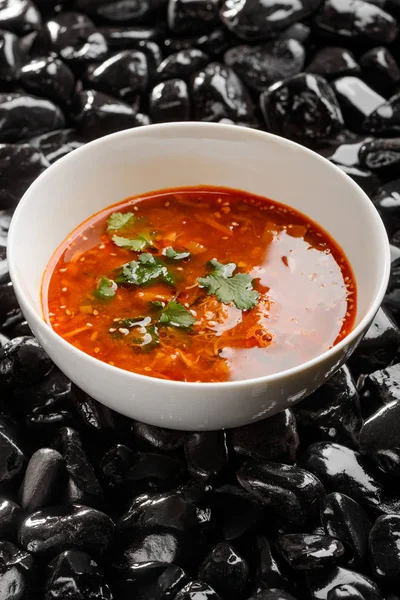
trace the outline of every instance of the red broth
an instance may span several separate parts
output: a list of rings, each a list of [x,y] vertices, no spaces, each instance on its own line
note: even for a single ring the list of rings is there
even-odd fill
[[[45,317],[57,333],[77,348],[109,364],[144,375],[172,380],[196,382],[216,382],[247,379],[277,373],[312,359],[340,341],[353,327],[356,311],[356,284],[349,262],[340,248],[324,230],[302,214],[276,202],[240,191],[202,186],[158,192],[130,199],[104,210],[85,221],[62,243],[47,267],[43,281],[42,298]]]

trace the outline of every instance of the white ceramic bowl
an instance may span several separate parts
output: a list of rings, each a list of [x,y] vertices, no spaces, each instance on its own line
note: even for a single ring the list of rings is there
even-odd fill
[[[322,385],[348,357],[368,328],[382,300],[387,284],[390,267],[389,245],[384,227],[373,205],[361,189],[336,167],[316,154],[290,141],[259,131],[234,126],[199,123],[174,123],[132,129],[101,138],[71,153],[57,162],[42,174],[25,193],[14,214],[8,238],[8,255],[11,278],[22,310],[33,332],[53,360],[68,377],[94,398],[115,410],[128,416],[154,425],[187,430],[213,429],[237,426],[261,419],[291,406]],[[119,369],[87,355],[59,337],[43,319],[40,298],[42,275],[54,251],[73,229],[92,214],[127,197],[160,189],[199,184],[231,187],[269,197],[298,209],[325,228],[338,242],[351,262],[358,287],[358,307],[355,328],[343,341],[315,359],[279,374],[249,380],[219,383],[185,383],[152,378]]]

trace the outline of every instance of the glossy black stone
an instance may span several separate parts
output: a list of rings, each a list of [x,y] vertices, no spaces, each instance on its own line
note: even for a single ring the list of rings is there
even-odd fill
[[[269,131],[282,136],[301,141],[318,142],[331,137],[335,137],[342,130],[343,124],[342,114],[332,89],[323,77],[310,74],[299,74],[282,82],[278,82],[267,91],[263,92],[260,97],[260,106]]]
[[[400,364],[397,363],[384,369],[373,372],[366,378],[364,384],[365,386],[380,404],[387,404],[395,400],[400,400]]]
[[[59,108],[49,100],[26,94],[14,93],[0,93],[0,142],[14,142],[64,127],[65,121],[63,114]]]
[[[141,452],[133,455],[128,469],[126,473],[125,482],[127,486],[136,492],[159,491],[170,489],[182,482],[185,468],[183,462],[180,458],[156,453],[147,453]]]
[[[372,525],[363,509],[356,501],[342,493],[336,492],[327,495],[323,502],[321,510],[321,517],[326,533],[335,538],[341,541],[348,550],[347,564],[356,569],[362,568],[365,564],[367,558],[369,533],[371,529]]]
[[[48,57],[46,58],[37,58],[24,65],[19,72],[19,82],[27,91],[37,95],[46,97],[60,105],[69,105],[75,90],[75,79],[74,75],[68,66],[58,58]]]
[[[307,72],[323,76],[328,80],[347,75],[355,75],[360,72],[360,68],[353,53],[348,49],[337,46],[329,46],[318,49],[307,66],[306,70]]]
[[[91,61],[99,61],[106,57],[108,49],[106,40],[102,33],[96,29],[90,18],[83,14],[76,12],[66,12],[54,17],[46,23],[46,29],[51,49],[60,56],[60,58],[73,66],[87,63]]]
[[[293,24],[283,31],[280,35],[280,39],[294,39],[298,41],[303,44],[307,43],[310,39],[311,31],[309,24],[302,22],[298,22]]]
[[[191,87],[191,93],[193,113],[193,118],[197,120],[211,121],[215,121],[223,117],[244,121],[252,119],[254,110],[248,91],[232,69],[221,64],[214,62],[208,65],[205,69],[197,72],[193,79]]]
[[[256,91],[260,92],[266,90],[272,84],[282,79],[296,75],[302,71],[305,60],[305,50],[301,43],[294,39],[280,39],[266,44],[254,46],[246,45],[240,45],[232,48],[227,51],[224,56],[224,62],[228,67],[232,68],[245,84]]]
[[[136,111],[129,105],[115,98],[95,90],[87,90],[82,92],[77,96],[74,114],[74,121],[79,132],[85,136],[88,140],[97,138],[108,134],[135,126],[135,115]]]
[[[283,590],[291,590],[293,587],[293,583],[289,581],[287,577],[283,572],[281,567],[278,561],[279,555],[275,556],[275,551],[271,543],[266,536],[257,536],[255,541],[256,559],[256,566],[255,583],[257,589],[271,589],[275,588]]]
[[[199,581],[193,581],[185,585],[183,589],[176,595],[175,600],[221,600],[219,595],[207,584],[203,582]]]
[[[180,568],[175,565],[170,565],[166,563],[155,561],[149,562],[133,563],[128,567],[118,569],[116,580],[116,588],[121,598],[128,598],[133,597],[137,600],[147,600],[150,598],[156,600],[171,600],[175,598],[175,594],[181,590],[188,581],[186,573]]]
[[[176,450],[183,446],[185,436],[183,432],[170,429],[161,428],[136,421],[132,422],[132,432],[135,440],[143,449],[167,451],[167,452]]]
[[[53,365],[53,363],[34,337],[20,337],[12,339],[4,348],[1,356],[0,369],[0,385],[12,385],[25,386],[39,382],[49,373]]]
[[[234,547],[229,542],[219,542],[206,557],[199,569],[199,578],[210,585],[221,597],[239,598],[245,591],[248,584],[249,568],[247,562],[241,555],[237,553]]]
[[[68,502],[72,502],[80,504],[86,504],[90,506],[102,506],[104,501],[102,488],[83,447],[81,439],[79,435],[73,428],[66,427],[60,429],[58,437],[55,444],[65,461],[68,475],[68,481],[64,499]]]
[[[201,69],[209,62],[209,57],[202,51],[195,48],[186,50],[182,50],[166,57],[157,67],[156,71],[157,79],[162,80],[173,79],[177,78],[187,81],[192,74]]]
[[[342,110],[343,115],[349,128],[355,131],[361,130],[364,122],[375,110],[385,102],[385,99],[373,90],[359,78],[350,76],[346,76],[335,80],[332,84]]]
[[[292,568],[299,570],[307,570],[320,569],[335,563],[344,554],[345,549],[342,543],[330,536],[307,534],[286,534],[277,539],[277,547],[282,555]]]
[[[12,282],[8,282],[0,286],[0,324],[4,332],[8,332],[19,323],[23,321],[23,316],[18,304],[18,302],[14,292]],[[6,372],[12,365],[8,362],[2,365]],[[2,375],[1,363],[0,364],[0,382]]]
[[[396,20],[389,14],[380,8],[362,0],[325,0],[322,6],[315,16],[314,24],[318,33],[325,35],[334,36],[344,41],[351,39],[354,43],[357,41],[372,43],[389,43],[396,38],[398,31]]]
[[[398,545],[398,539],[400,535],[400,515],[386,515],[388,516],[379,517],[372,528],[370,534],[370,555],[373,572],[377,577],[384,577],[395,578],[400,576],[400,551]]]
[[[92,555],[97,556],[106,551],[114,531],[114,523],[106,514],[88,506],[73,504],[50,507],[37,511],[28,516],[21,524],[19,531],[19,543],[21,547],[34,554],[41,556],[55,556],[70,548],[87,552]]]
[[[166,0],[151,0],[128,2],[121,0],[75,0],[74,6],[78,10],[86,13],[95,18],[102,20],[106,20],[113,23],[127,23],[131,22],[136,23],[146,22],[154,16],[161,12],[162,15],[166,5]]]
[[[397,177],[398,171],[400,164],[400,142],[399,138],[385,139],[373,139],[369,138],[360,147],[359,157],[360,165],[378,174],[381,179],[390,180]],[[389,228],[390,223],[384,223]]]
[[[147,42],[159,40],[162,36],[163,32],[161,28],[149,26],[111,27],[100,27],[99,30],[104,37],[110,50],[114,52],[118,52],[122,50],[137,49],[143,49],[139,47]]]
[[[3,29],[12,31],[18,35],[23,35],[31,31],[40,29],[41,25],[41,16],[35,4],[29,0],[3,0],[0,6],[0,29]]]
[[[383,46],[379,46],[368,51],[360,58],[360,65],[362,69],[362,74],[363,78],[372,88],[376,90],[386,98],[392,95],[395,91],[397,85],[400,81],[400,69],[395,59],[388,49]]]
[[[9,31],[0,30],[0,81],[6,82],[15,81],[19,70],[25,59],[24,54],[20,46],[18,37]]]
[[[360,432],[360,450],[372,457],[383,471],[396,475],[400,473],[400,403],[396,400],[384,406],[366,420]]]
[[[237,0],[225,0],[221,8],[220,15],[221,19],[225,26],[241,39],[252,41],[265,40],[294,23],[311,15],[321,4],[321,0],[301,0],[301,3],[294,0],[290,0],[283,4],[276,1],[269,3],[265,3],[260,0],[253,1],[247,0],[243,1]]]
[[[181,35],[199,33],[209,30],[214,25],[218,24],[219,10],[219,0],[169,0],[168,7],[168,24],[169,28],[173,33]]]
[[[184,445],[184,450],[189,472],[194,479],[203,482],[208,482],[219,478],[223,472],[228,462],[228,450],[226,436],[225,432],[219,431],[207,432],[187,434]]]
[[[114,597],[106,580],[103,573],[98,565],[87,553],[72,549],[64,552],[51,561],[48,567],[49,574],[45,584],[45,591],[44,600],[63,600],[69,598],[77,600],[113,600]]]
[[[359,453],[344,446],[334,443],[318,442],[311,445],[301,457],[300,464],[318,477],[328,492],[338,491],[349,496],[366,508],[383,512],[390,512],[392,508],[384,506],[383,485],[378,472],[368,458],[364,457]]]
[[[339,585],[330,590],[327,597],[327,600],[366,600],[366,597],[363,592],[362,592],[351,584],[346,584],[340,585]],[[366,596],[369,597],[369,595]]]
[[[35,567],[33,557],[28,553],[7,541],[0,541],[0,600],[30,600],[35,581]]]
[[[14,208],[18,203],[24,193],[31,183],[49,166],[49,162],[39,150],[32,147],[28,144],[0,144],[0,206],[3,208]]]
[[[157,587],[161,594],[161,597],[166,600],[172,600],[181,589],[189,582],[189,578],[183,569],[175,565],[169,565],[157,580]]]
[[[292,595],[282,590],[278,589],[270,589],[268,590],[264,590],[252,596],[247,600],[296,600]]]
[[[116,553],[114,553],[114,564],[118,571],[122,573],[122,577],[128,579],[136,565],[146,563],[161,563],[165,565],[169,565],[175,563],[184,564],[191,563],[190,558],[186,554],[184,544],[184,536],[177,531],[171,530],[162,530],[152,531],[134,530],[126,541],[121,539]]]
[[[372,133],[378,135],[395,135],[399,133],[400,129],[400,94],[396,94],[378,107],[365,120],[363,124],[363,130],[368,133]]]
[[[259,526],[263,510],[262,505],[250,494],[240,487],[228,484],[225,484],[215,489],[215,493],[213,501],[213,505],[215,509],[217,526],[224,540],[230,541],[240,537],[245,534],[254,530]]]
[[[62,456],[56,450],[49,448],[41,448],[32,455],[28,463],[23,481],[19,492],[21,508],[28,513],[28,514],[45,506],[52,504],[56,504],[62,497],[66,480],[65,464]]]
[[[321,571],[313,571],[307,574],[307,580],[311,595],[312,600],[324,600],[332,598],[332,592],[337,586],[350,585],[360,592],[360,600],[383,600],[377,585],[369,578],[359,573],[340,567],[334,567],[333,569]],[[343,600],[347,597],[342,595]],[[342,597],[339,596],[338,600]]]
[[[231,433],[231,437],[232,445],[236,453],[258,460],[269,460],[292,464],[295,462],[296,455],[299,443],[296,420],[292,410],[288,409],[280,413],[267,419],[246,426],[233,429]]]
[[[182,50],[188,50],[193,47],[198,48],[215,59],[219,59],[219,56],[230,47],[234,45],[237,40],[234,35],[225,28],[215,28],[213,31],[191,37],[175,38],[164,38],[164,47],[167,54],[175,53]]]
[[[109,58],[97,66],[89,66],[84,78],[87,87],[96,89],[112,96],[118,97],[127,102],[133,101],[137,95],[145,92],[147,88],[149,78],[149,74],[147,58],[145,54],[138,50],[125,50]]]
[[[1,495],[0,498],[0,539],[15,542],[17,538],[17,534],[20,522],[22,521],[23,516],[23,512],[20,506],[15,502],[5,496]]]
[[[190,102],[187,85],[182,79],[170,79],[156,85],[151,92],[149,102],[149,111],[151,119],[155,123],[178,121],[187,121],[190,117]]]
[[[29,139],[29,144],[41,151],[50,165],[70,152],[82,146],[84,142],[79,137],[78,133],[73,129],[66,129],[62,130],[58,130]]]
[[[113,411],[109,408],[98,402],[75,385],[73,383],[71,388],[73,405],[81,420],[86,427],[92,432],[101,434],[105,437],[112,435],[118,427],[121,434],[125,433],[124,428],[125,424],[124,417]]]
[[[245,489],[270,510],[284,519],[299,525],[306,522],[315,517],[319,510],[319,504],[324,494],[324,490],[319,479],[309,472],[297,467],[272,462],[254,463],[249,462],[241,467],[238,471],[237,476],[239,482]]]

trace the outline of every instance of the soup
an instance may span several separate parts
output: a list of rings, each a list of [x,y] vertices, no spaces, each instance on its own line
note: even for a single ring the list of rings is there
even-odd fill
[[[91,217],[76,229],[61,245],[48,265],[43,279],[42,298],[45,318],[56,332],[75,347],[109,364],[147,376],[191,382],[219,382],[260,377],[288,369],[316,357],[343,339],[352,329],[356,312],[356,285],[349,262],[339,247],[322,228],[297,211],[271,200],[234,189],[203,187],[168,190],[126,200]]]

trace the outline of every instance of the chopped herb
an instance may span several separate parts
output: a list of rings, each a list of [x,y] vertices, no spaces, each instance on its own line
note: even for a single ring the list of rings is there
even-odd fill
[[[201,287],[208,288],[208,295],[214,294],[221,302],[227,304],[234,303],[237,308],[243,310],[249,310],[255,306],[259,297],[259,292],[253,289],[251,275],[244,273],[233,274],[236,268],[236,263],[221,264],[217,259],[213,259],[209,262],[212,269],[211,273],[205,277],[198,278],[198,282]]]
[[[139,316],[131,318],[121,319],[117,322],[113,323],[115,331],[111,332],[114,338],[121,338],[126,336],[118,330],[123,329],[134,330],[136,334],[134,338],[128,338],[130,341],[133,347],[139,347],[143,349],[149,350],[159,343],[159,336],[156,324],[151,324],[151,318]]]
[[[187,251],[177,252],[173,247],[169,247],[165,249],[165,256],[170,259],[178,260],[182,260],[190,257],[191,253]]]
[[[117,323],[118,327],[126,328],[130,329],[134,327],[144,327],[148,326],[151,322],[151,317],[146,317],[141,316],[137,317],[123,319],[120,319]]]
[[[102,276],[98,283],[96,289],[93,294],[98,298],[103,299],[109,299],[115,296],[115,294],[117,287],[116,283],[105,276]]]
[[[160,317],[160,323],[168,324],[177,327],[190,328],[196,320],[188,309],[187,309],[181,304],[175,301],[170,301],[166,307],[163,310]]]
[[[139,252],[143,250],[147,244],[147,241],[143,237],[139,235],[136,239],[130,239],[115,235],[112,237],[112,241],[119,247],[128,249],[134,251]]]
[[[165,303],[158,300],[154,300],[156,301],[150,301],[149,304],[150,308],[158,309],[163,308],[164,308],[165,304]]]
[[[148,283],[156,279],[159,279],[171,285],[175,284],[174,276],[170,272],[162,259],[156,258],[152,255],[148,253],[144,253],[139,256],[137,261],[132,261],[122,266],[118,273],[116,280],[119,283],[141,286]]]
[[[137,218],[135,214],[131,212],[124,213],[116,212],[110,215],[107,222],[107,230],[118,230],[124,227],[130,223],[137,220]]]

